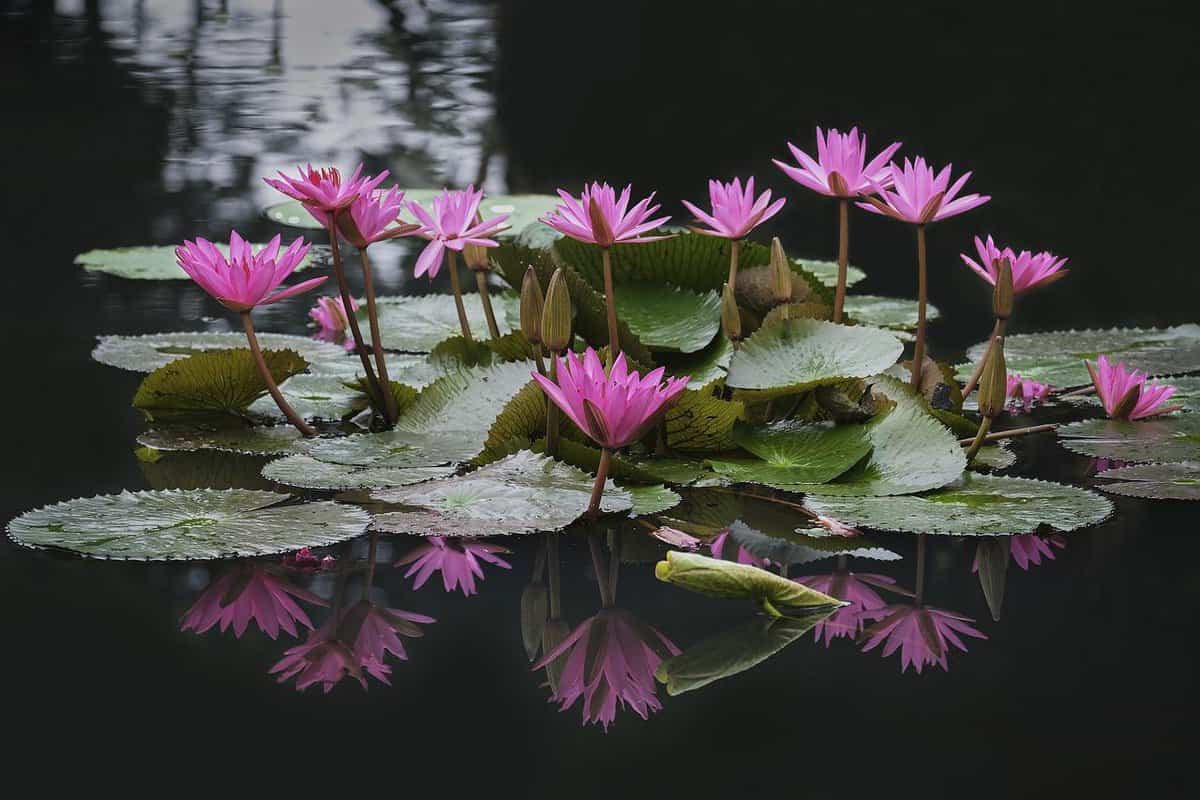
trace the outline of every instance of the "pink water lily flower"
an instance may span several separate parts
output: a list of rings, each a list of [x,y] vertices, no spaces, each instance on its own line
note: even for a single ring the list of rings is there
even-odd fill
[[[885,659],[899,649],[901,654],[902,674],[911,665],[919,675],[926,666],[936,664],[948,672],[948,650],[950,644],[963,652],[968,650],[959,635],[986,640],[987,636],[972,626],[973,618],[931,606],[899,604],[885,607],[886,615],[863,633],[867,640],[862,652],[867,652],[886,642],[882,654]]]
[[[506,228],[504,224],[510,215],[503,214],[480,221],[476,221],[476,215],[483,196],[482,190],[476,191],[472,185],[465,190],[459,191],[445,190],[431,201],[431,210],[426,210],[421,204],[414,201],[407,201],[408,208],[423,226],[415,234],[430,240],[418,258],[414,273],[417,278],[427,274],[433,279],[440,270],[443,254],[446,248],[459,252],[468,244],[489,248],[497,247],[498,243],[490,237]]]
[[[871,184],[878,197],[868,196],[858,206],[872,212],[913,224],[922,225],[941,220],[960,214],[984,204],[990,200],[990,196],[975,194],[957,196],[972,173],[966,172],[950,185],[952,164],[937,172],[922,159],[918,157],[913,161],[905,158],[903,170],[893,162],[889,167],[893,183],[891,189],[876,181]]]
[[[366,689],[367,685],[362,664],[348,645],[337,638],[337,618],[332,618],[308,635],[304,643],[288,649],[280,660],[269,669],[268,674],[277,675],[279,684],[295,677],[297,690],[302,691],[315,684],[321,684],[326,694],[346,676],[351,676]],[[372,674],[379,673],[379,665],[371,664]],[[386,680],[385,672],[380,680]]]
[[[756,556],[743,546],[730,539],[730,533],[729,529],[725,529],[710,541],[708,545],[711,555],[718,559],[765,568],[771,566],[772,562],[766,558]]]
[[[386,191],[380,190],[361,193],[348,208],[338,213],[337,220],[339,229],[344,237],[357,248],[363,249],[373,243],[411,235],[420,230],[421,226],[396,221],[405,201],[405,193],[395,186]]]
[[[316,304],[309,312],[309,317],[318,325],[320,337],[326,339],[339,338],[344,335],[349,323],[347,311],[340,297],[323,296],[318,299]],[[349,314],[358,311],[358,305],[351,297]]]
[[[1177,410],[1182,406],[1166,406],[1162,405],[1176,392],[1175,387],[1149,382],[1144,374],[1136,370],[1130,371],[1122,362],[1112,366],[1105,356],[1101,355],[1094,369],[1090,362],[1084,362],[1092,378],[1096,392],[1110,418],[1136,420],[1156,416]]]
[[[664,659],[681,653],[680,649],[658,630],[640,621],[624,609],[607,608],[581,624],[531,668],[536,672],[565,655],[567,659],[550,702],[560,703],[560,711],[567,711],[582,697],[583,724],[599,723],[606,729],[615,720],[618,707],[631,709],[644,719],[662,708],[656,694],[655,672]]]
[[[991,235],[982,241],[977,235],[974,239],[979,261],[974,260],[965,254],[959,254],[964,263],[990,284],[995,285],[998,271],[997,261],[1007,258],[1011,266],[1014,293],[1018,294],[1053,282],[1066,276],[1070,271],[1063,268],[1069,259],[1058,257],[1047,251],[1034,254],[1027,250],[1016,252],[1010,247],[998,248]]]
[[[309,213],[326,228],[330,227],[334,214],[348,207],[362,194],[370,195],[390,174],[387,169],[375,176],[362,176],[363,166],[360,162],[348,180],[343,181],[340,171],[334,167],[314,169],[310,163],[307,168],[297,167],[298,177],[291,177],[280,171],[279,178],[263,178],[267,184],[284,194],[300,202]]]
[[[510,550],[502,546],[479,540],[436,537],[429,537],[396,562],[395,566],[411,565],[404,577],[416,576],[413,588],[419,590],[435,572],[441,571],[444,590],[449,593],[459,588],[466,597],[477,593],[476,578],[483,579],[484,575],[481,561],[506,569],[511,569],[511,564],[501,558],[499,554],[509,554]]]
[[[1036,403],[1045,402],[1049,395],[1051,387],[1035,380],[1024,378],[1016,373],[1009,373],[1007,377],[1006,392],[1010,409],[1028,411]]]
[[[688,377],[663,379],[666,370],[660,367],[641,377],[637,371],[628,371],[624,354],[619,355],[607,375],[596,351],[589,347],[581,360],[570,350],[561,362],[556,383],[536,372],[531,373],[551,400],[582,430],[603,448],[613,451],[641,439],[685,389]]]
[[[585,188],[579,199],[560,188],[557,192],[562,201],[553,211],[539,219],[542,223],[571,238],[605,247],[618,243],[644,243],[670,238],[669,236],[646,236],[645,234],[660,227],[670,220],[670,215],[654,218],[661,205],[652,205],[655,196],[653,192],[630,208],[631,185],[625,186],[618,200],[614,189],[608,184],[594,182]]]
[[[1043,558],[1050,560],[1055,560],[1055,556],[1051,545],[1059,549],[1065,549],[1067,543],[1065,537],[1058,535],[1043,537],[1036,534],[1022,534],[1010,536],[1010,553],[1013,561],[1023,570],[1027,571],[1030,565],[1040,566]],[[978,572],[979,566],[979,554],[977,549],[971,572]]]
[[[819,642],[823,639],[827,648],[835,638],[847,637],[857,638],[862,632],[866,623],[877,620],[886,615],[886,603],[871,585],[895,585],[895,579],[880,574],[867,574],[859,575],[846,571],[837,571],[830,574],[796,577],[795,581],[835,598],[846,601],[850,605],[842,607],[814,627],[815,640]]]
[[[872,159],[866,163],[867,142],[865,134],[860,135],[856,126],[844,134],[833,128],[824,133],[819,126],[816,130],[817,142],[817,156],[815,160],[790,142],[788,148],[800,166],[793,166],[776,159],[772,161],[791,178],[805,187],[824,195],[846,199],[876,191],[877,186],[890,187],[892,182],[889,161],[902,144],[898,142],[892,143]]]
[[[325,602],[315,595],[294,585],[270,572],[262,565],[252,562],[237,564],[213,580],[183,617],[181,630],[202,634],[219,624],[221,633],[232,627],[236,638],[240,638],[252,620],[270,639],[276,639],[281,629],[294,637],[298,635],[296,622],[312,631],[313,626],[308,616],[293,598],[318,606],[326,606]]]
[[[336,567],[337,559],[331,555],[326,555],[322,557],[318,557],[306,546],[293,553],[284,556],[282,563],[285,570],[303,574],[312,574],[327,571]]]
[[[271,294],[296,268],[308,253],[309,245],[299,236],[283,253],[279,252],[281,238],[278,234],[258,253],[234,230],[231,234],[229,259],[208,240],[199,237],[194,241],[187,241],[175,250],[179,266],[207,292],[229,309],[240,312],[250,310],[259,305],[268,305],[305,292],[324,282],[327,276],[311,279]]]
[[[743,239],[756,227],[777,214],[787,202],[783,197],[771,204],[771,191],[767,190],[756,198],[754,194],[754,177],[749,177],[744,188],[737,177],[731,183],[725,184],[713,179],[708,182],[712,214],[707,213],[684,199],[683,204],[697,219],[710,228],[691,228],[696,233],[732,239]]]

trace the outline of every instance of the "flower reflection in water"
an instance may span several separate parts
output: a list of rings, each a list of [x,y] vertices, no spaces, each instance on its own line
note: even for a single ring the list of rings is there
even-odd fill
[[[477,593],[476,579],[485,579],[481,561],[510,570],[512,565],[499,556],[512,552],[505,547],[479,540],[433,537],[428,537],[397,561],[395,566],[411,565],[404,577],[415,576],[414,589],[420,589],[435,572],[441,571],[444,589],[447,593],[459,588],[466,597]]]
[[[312,631],[313,626],[308,616],[293,598],[315,605],[324,606],[324,601],[307,591],[293,585],[281,576],[272,573],[267,566],[257,562],[236,563],[210,584],[184,616],[180,630],[203,634],[218,624],[222,633],[232,626],[235,636],[241,638],[252,619],[262,632],[276,640],[281,629],[294,637],[298,636],[296,622]]]
[[[1056,549],[1066,549],[1066,539],[1061,535],[1055,535],[1048,537],[1043,537],[1036,534],[1022,534],[1009,537],[1011,558],[1022,570],[1028,570],[1030,565],[1041,566],[1043,558],[1050,560],[1056,560],[1051,544]],[[980,567],[980,556],[978,548],[972,566],[972,573],[978,572]]]
[[[841,569],[829,574],[798,577],[796,581],[840,600],[847,601],[850,605],[840,608],[827,618],[813,626],[816,641],[824,640],[827,648],[835,638],[848,637],[856,638],[861,634],[866,623],[878,620],[886,615],[886,603],[871,585],[890,587],[896,583],[895,579],[879,574],[858,574]]]
[[[725,529],[712,539],[708,546],[713,557],[724,560],[766,568],[770,566],[772,562],[768,559],[756,556],[744,547],[730,539],[730,529]]]

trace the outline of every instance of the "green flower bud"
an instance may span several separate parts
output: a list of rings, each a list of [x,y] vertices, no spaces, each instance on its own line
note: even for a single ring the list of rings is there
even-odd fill
[[[995,317],[999,320],[1007,320],[1012,314],[1014,298],[1013,279],[1011,261],[1007,258],[998,259],[997,276],[993,296],[993,308]]]
[[[771,244],[770,263],[772,275],[772,291],[773,299],[776,304],[791,303],[793,289],[792,284],[792,271],[779,237],[774,237]]]
[[[1004,349],[1004,338],[996,336],[986,356],[987,360],[980,378],[978,393],[978,407],[981,414],[986,417],[995,417],[1003,411],[1007,394],[1007,373]]]
[[[567,349],[570,343],[572,315],[571,299],[564,274],[560,267],[552,276],[547,289],[541,320],[541,341],[551,352],[560,353]]]
[[[544,297],[535,271],[532,267],[528,267],[523,278],[520,294],[520,324],[522,333],[528,342],[535,345],[541,343],[541,330],[544,302]]]
[[[736,342],[741,339],[741,325],[740,312],[737,305],[733,289],[727,283],[723,286],[721,301],[721,321],[723,330],[730,341]]]

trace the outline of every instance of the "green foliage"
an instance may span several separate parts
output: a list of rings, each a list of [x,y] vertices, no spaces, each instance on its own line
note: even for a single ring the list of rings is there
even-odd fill
[[[656,565],[655,573],[659,580],[702,594],[729,599],[748,599],[761,603],[772,616],[792,616],[792,610],[800,610],[802,614],[816,607],[835,608],[845,603],[806,586],[754,566],[711,558],[699,554],[669,551],[665,560]]]
[[[237,349],[202,352],[173,362],[157,369],[142,381],[133,399],[133,405],[152,419],[176,415],[203,413],[241,414],[268,389],[249,350]],[[296,352],[289,350],[276,351],[268,350],[263,353],[265,362],[276,382],[280,382],[307,369],[307,362]]]
[[[1087,456],[1131,462],[1200,461],[1200,414],[1183,413],[1136,421],[1126,421],[1103,419],[1090,419],[1061,426],[1057,431],[1061,443],[1069,450]]]
[[[646,347],[652,350],[674,351],[686,354],[703,351],[720,331],[720,299],[716,292],[698,293],[681,289],[642,283],[620,286],[616,294],[616,303],[619,316]]]
[[[1096,474],[1097,478],[1114,482],[1099,484],[1099,488],[1109,493],[1151,499],[1200,500],[1200,462],[1138,465],[1107,470]]]

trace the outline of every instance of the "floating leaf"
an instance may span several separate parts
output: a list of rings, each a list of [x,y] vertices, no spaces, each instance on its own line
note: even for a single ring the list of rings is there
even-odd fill
[[[866,378],[890,367],[902,353],[903,346],[893,335],[879,329],[860,326],[850,326],[809,319],[793,320],[789,319],[761,328],[734,353],[730,364],[727,384],[735,389],[754,390],[765,396],[799,392],[819,385],[849,378]]]
[[[1182,413],[1175,415],[1136,421],[1125,421],[1102,419],[1090,419],[1062,426],[1056,430],[1063,446],[1072,451],[1087,456],[1133,462],[1200,461],[1200,414]]]
[[[705,392],[684,392],[666,413],[663,423],[666,434],[666,443],[670,449],[685,453],[707,453],[732,449],[735,445],[732,436],[734,425],[744,416],[744,405],[737,401],[727,401]]]
[[[632,485],[626,484],[620,488],[631,496],[632,504],[630,516],[634,517],[655,514],[671,509],[678,505],[681,500],[680,495],[665,486],[659,485]]]
[[[736,482],[753,482],[770,484],[825,483],[844,473],[869,453],[873,445],[864,425],[834,425],[830,423],[809,424],[800,421],[784,420],[767,425],[736,425],[733,434],[734,441],[744,449],[756,455],[758,459],[714,460],[710,462],[715,471]]]
[[[92,353],[93,359],[107,365],[138,372],[151,372],[176,360],[202,352],[244,348],[248,345],[242,333],[175,332],[130,336],[111,335],[99,337],[97,346]],[[259,332],[256,337],[264,350],[293,350],[312,365],[339,364],[351,362],[343,348],[334,344],[299,336]]]
[[[144,280],[190,280],[190,276],[178,265],[174,245],[160,246],[138,246],[93,250],[77,255],[74,263],[81,265],[89,272],[110,274],[122,278]],[[302,270],[312,265],[317,252],[311,250],[295,269]],[[228,258],[229,245],[215,242],[216,247]],[[262,244],[251,245],[257,251],[266,245]]]
[[[1007,441],[1002,441],[995,444],[987,445],[980,448],[970,465],[971,470],[981,470],[998,471],[1013,466],[1017,460],[1016,453],[1011,450]]]
[[[558,196],[533,194],[516,195],[485,195],[478,211],[486,218],[506,214],[510,215],[505,224],[510,227],[500,233],[500,237],[515,236],[521,231],[555,208],[559,201]],[[310,230],[324,229],[323,225],[315,220],[297,200],[287,200],[267,206],[263,211],[264,215],[278,224]],[[434,198],[441,194],[442,190],[433,188],[405,189],[405,200],[420,203],[427,207]],[[410,223],[417,221],[406,207],[401,210],[400,219]]]
[[[416,296],[389,296],[376,299],[380,334],[384,347],[390,350],[418,353],[430,352],[443,340],[461,333],[454,297],[449,294],[431,294]],[[482,302],[477,293],[467,293],[462,298],[472,332],[487,331],[487,324]],[[518,306],[519,300],[513,293],[492,296],[498,326],[502,334],[510,332],[508,312]],[[365,302],[358,311],[365,337],[370,337],[367,331]]]
[[[257,398],[266,393],[267,387],[249,350],[239,349],[198,353],[160,367],[143,380],[133,399],[133,405],[151,417],[195,413],[221,413],[238,414],[245,411]],[[268,350],[263,352],[264,361],[277,383],[307,369],[307,362],[292,350]]]
[[[139,444],[157,451],[183,451],[212,450],[251,455],[273,455],[300,452],[307,448],[308,442],[292,425],[262,426],[252,426],[236,421],[220,420],[210,424],[195,423],[157,428],[141,434],[137,439]]]
[[[288,496],[270,492],[239,489],[222,490],[197,490],[130,492],[62,502],[26,513],[8,524],[11,539],[25,546],[62,548],[93,557],[145,560],[206,559],[277,554],[302,548],[324,546],[351,539],[365,531],[370,517],[360,508],[329,502],[281,504]]]
[[[306,419],[339,420],[362,409],[366,402],[365,395],[355,389],[349,388],[342,379],[325,375],[298,374],[281,383],[279,387],[286,400],[301,417]],[[254,416],[277,421],[286,419],[271,396],[262,396],[247,409]]]
[[[1168,400],[1168,405],[1181,405],[1183,410],[1191,412],[1200,412],[1200,376],[1178,376],[1164,379],[1160,382],[1172,386],[1177,390]]]
[[[1092,491],[1071,486],[1032,479],[967,473],[956,484],[919,496],[889,497],[840,497],[809,495],[804,504],[815,513],[833,517],[847,524],[884,530],[961,535],[1003,535],[1029,532],[1045,526],[1061,531],[1069,531],[1104,521],[1114,511],[1111,502]]]
[[[1099,355],[1105,355],[1113,362],[1123,362],[1152,376],[1170,375],[1200,370],[1200,325],[1187,324],[1165,329],[1127,329],[1064,331],[1012,335],[1005,338],[1005,356],[1009,372],[1058,387],[1082,386],[1092,382],[1083,360],[1095,362]],[[971,374],[987,347],[985,342],[973,346],[966,354],[971,363],[960,365],[957,369],[958,378],[965,381]]]
[[[695,553],[668,551],[665,560],[656,565],[655,574],[658,579],[701,594],[730,599],[750,599],[763,604],[767,611],[773,615],[789,616],[792,609],[809,610],[815,607],[835,608],[845,603],[801,584],[754,566],[715,559]]]
[[[734,351],[731,342],[724,336],[717,336],[711,344],[703,350],[692,354],[675,356],[665,355],[658,359],[659,363],[665,366],[669,375],[690,378],[686,390],[697,391],[709,388],[714,381],[722,380],[726,377],[729,364]]]
[[[793,263],[797,264],[817,278],[826,287],[833,288],[837,286],[838,266],[837,261],[826,261],[811,259],[792,259]],[[866,273],[861,269],[851,264],[847,268],[847,275],[846,286],[852,286],[858,283],[866,277]]]
[[[301,453],[277,459],[265,465],[262,470],[262,477],[290,487],[329,491],[341,491],[380,488],[412,484],[453,474],[457,468],[454,464],[433,466],[391,467],[359,466],[326,462]]]
[[[917,324],[918,304],[916,300],[872,295],[856,295],[852,294],[845,297],[844,312],[857,323],[882,328],[898,330],[915,330]],[[928,320],[937,319],[940,315],[939,310],[931,304],[927,304],[926,314]]]
[[[823,528],[790,530],[774,530],[769,533],[758,530],[739,519],[734,521],[729,527],[730,538],[740,547],[755,556],[779,565],[801,565],[838,556],[848,556],[884,561],[898,561],[902,556],[892,551],[875,545],[863,537],[832,536]],[[805,530],[819,531],[825,535],[805,532]]]
[[[674,351],[687,354],[704,350],[720,331],[720,300],[716,292],[711,291],[701,294],[683,289],[640,283],[621,287],[616,296],[617,314],[648,349]]]
[[[1140,498],[1157,499],[1200,500],[1200,462],[1183,462],[1177,463],[1148,464],[1111,469],[1098,473],[1096,478],[1115,481],[1111,483],[1099,484],[1099,488],[1107,492]]]
[[[374,492],[372,497],[380,501],[419,508],[423,510],[382,513],[375,516],[374,527],[382,531],[423,535],[474,536],[529,533],[558,530],[572,523],[587,511],[594,478],[576,468],[529,451],[523,451],[464,475],[413,486],[392,488]],[[603,512],[629,511],[634,505],[630,493],[618,488],[609,480],[600,506]]]

